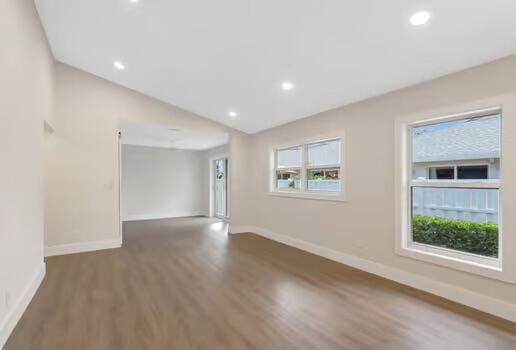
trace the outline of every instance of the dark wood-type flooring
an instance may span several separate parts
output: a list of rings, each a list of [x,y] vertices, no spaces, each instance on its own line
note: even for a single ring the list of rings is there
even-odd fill
[[[490,349],[516,349],[516,328],[513,324],[474,310],[260,237],[252,234],[228,236],[226,224],[207,218],[185,218],[124,223],[124,248],[48,258],[46,278],[5,346],[9,350],[49,349],[58,350],[225,349]]]

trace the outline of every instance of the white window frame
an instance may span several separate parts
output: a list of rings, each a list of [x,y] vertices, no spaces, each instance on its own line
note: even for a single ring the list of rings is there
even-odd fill
[[[461,180],[457,179],[457,165],[454,165],[454,180],[422,179],[412,179],[411,175],[408,181],[408,207],[410,211],[408,215],[408,232],[406,245],[408,249],[413,249],[445,257],[457,259],[496,269],[501,267],[501,241],[502,233],[501,217],[503,209],[500,202],[499,209],[499,233],[498,258],[487,257],[475,254],[467,253],[445,248],[414,242],[412,238],[412,194],[413,188],[420,187],[447,188],[489,189],[499,190],[501,195],[501,183],[500,179],[475,180]],[[439,118],[428,121],[416,122],[409,124],[407,130],[409,143],[407,145],[407,149],[408,155],[406,167],[410,174],[412,174],[412,153],[413,129],[419,127],[431,125],[457,120],[457,121],[480,117],[485,117],[498,114],[502,115],[502,111],[499,109],[474,114],[468,113],[456,115],[445,119]]]
[[[395,189],[395,215],[395,251],[398,255],[470,273],[511,283],[516,283],[516,269],[513,265],[516,261],[516,254],[504,251],[504,246],[510,246],[516,244],[516,236],[504,233],[508,223],[516,226],[516,221],[509,216],[504,216],[503,212],[516,208],[510,200],[511,193],[516,193],[512,187],[506,188],[502,180],[458,180],[454,181],[444,180],[412,180],[411,144],[410,131],[412,127],[483,116],[498,114],[502,115],[501,136],[501,143],[502,153],[500,159],[500,178],[504,179],[514,174],[514,170],[509,167],[502,167],[506,153],[512,154],[510,147],[516,146],[516,140],[504,137],[506,131],[506,123],[513,130],[516,126],[503,117],[508,113],[516,111],[516,104],[504,96],[452,107],[459,113],[440,117],[446,113],[444,108],[397,117],[395,124]],[[411,242],[412,233],[410,224],[411,214],[410,187],[413,183],[419,186],[431,186],[437,184],[441,187],[451,187],[500,188],[499,220],[499,251],[497,259]],[[487,105],[497,106],[490,108],[481,108]],[[460,112],[469,110],[474,112]]]
[[[299,140],[271,147],[270,152],[271,165],[270,168],[270,188],[269,195],[275,196],[295,198],[334,201],[345,201],[345,182],[344,152],[345,150],[343,133],[328,135],[322,135],[318,137],[299,139]],[[311,169],[327,169],[330,168],[339,168],[340,192],[332,192],[308,191],[307,186],[307,171]],[[329,164],[310,166],[308,164],[308,145],[330,141],[340,141],[340,163],[336,164]],[[300,189],[296,191],[285,191],[277,188],[276,173],[277,170],[300,170]],[[277,167],[277,152],[281,150],[291,149],[291,148],[301,147],[302,153],[302,158],[301,167]]]
[[[305,162],[304,160],[305,156],[305,145],[294,145],[289,147],[283,148],[278,148],[274,150],[274,182],[275,190],[279,192],[292,193],[301,193],[303,186],[303,166]],[[280,170],[285,171],[293,170],[291,171],[299,171],[300,175],[300,190],[282,191],[277,188],[277,176],[276,172]],[[284,151],[292,149],[295,149],[300,147],[301,151],[301,162],[300,166],[294,166],[282,167],[278,166],[278,151]]]

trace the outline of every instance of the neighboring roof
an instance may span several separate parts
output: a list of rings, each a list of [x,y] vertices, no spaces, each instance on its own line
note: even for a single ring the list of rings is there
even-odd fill
[[[500,137],[501,131],[500,115],[496,116],[479,118],[469,120],[464,122],[452,123],[447,127],[443,124],[444,128],[428,127],[422,127],[415,129],[415,133],[413,141],[413,162],[425,162],[498,158],[500,157]]]

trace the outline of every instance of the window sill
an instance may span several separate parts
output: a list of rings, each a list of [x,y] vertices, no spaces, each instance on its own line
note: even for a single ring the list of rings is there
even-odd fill
[[[408,246],[395,249],[398,255],[433,264],[477,275],[510,283],[516,283],[516,280],[507,275],[502,269],[501,260],[494,258],[484,257],[472,254],[457,252],[448,249],[435,247],[417,243],[413,243]]]
[[[322,193],[302,192],[304,193],[296,192],[276,191],[272,191],[268,193],[271,196],[283,197],[301,199],[315,200],[324,201],[345,202],[347,201],[342,193],[338,193],[334,194],[330,193]]]

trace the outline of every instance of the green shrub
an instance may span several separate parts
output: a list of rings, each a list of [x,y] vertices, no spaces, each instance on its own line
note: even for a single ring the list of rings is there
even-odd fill
[[[485,256],[494,257],[498,257],[498,224],[494,223],[484,223],[447,219],[435,217],[415,215],[412,221],[413,241],[420,243],[432,245]]]

